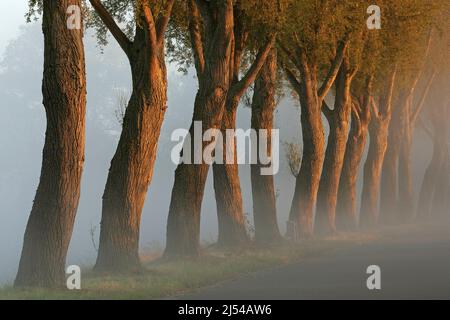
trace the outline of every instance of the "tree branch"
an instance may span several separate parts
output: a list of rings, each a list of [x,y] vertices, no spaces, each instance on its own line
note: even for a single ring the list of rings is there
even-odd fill
[[[326,118],[327,118],[328,122],[330,122],[333,116],[333,112],[334,112],[328,105],[325,101],[326,100],[323,100],[321,109]]]
[[[254,61],[249,69],[242,79],[233,86],[231,90],[233,95],[236,97],[242,96],[247,88],[254,82],[265,62],[269,54],[272,49],[276,39],[276,34],[272,34],[266,44],[260,49]]]
[[[372,97],[370,97],[370,105],[372,112],[372,116],[378,121],[380,121],[382,118],[382,116],[378,107],[375,102],[375,99]]]
[[[281,41],[277,41],[277,43],[280,48],[285,54],[291,62],[295,65],[297,69],[301,70],[301,67],[299,62],[297,59],[296,55],[289,49],[285,46],[283,44]]]
[[[292,86],[295,91],[300,95],[301,93],[301,85],[294,73],[289,67],[283,65],[282,67],[286,74],[288,80]]]
[[[158,39],[157,35],[155,22],[154,20],[153,13],[147,1],[143,1],[142,6],[145,21],[147,25],[149,36],[149,40],[152,48],[156,48],[158,45]]]
[[[157,36],[159,44],[161,44],[164,40],[165,33],[167,29],[167,27],[169,23],[175,1],[176,0],[167,0],[167,2],[163,10],[163,12],[162,16],[158,19],[157,26]]]
[[[351,110],[354,117],[352,120],[356,121],[357,135],[360,136],[362,131],[362,122],[360,113],[360,109],[357,105],[357,102],[353,101],[351,103]]]
[[[413,127],[415,123],[418,117],[418,116],[423,108],[427,96],[431,86],[437,73],[435,69],[432,74],[425,87],[418,104],[413,113],[410,120],[410,121]]]
[[[427,39],[426,49],[425,49],[423,62],[421,66],[419,71],[414,79],[409,93],[411,96],[413,95],[417,85],[425,69],[425,66],[427,58],[429,54],[430,48],[431,47],[432,35],[433,29],[430,29]]]
[[[335,80],[344,57],[345,52],[348,46],[348,39],[346,38],[339,43],[336,53],[335,57],[331,65],[327,75],[318,92],[318,96],[320,100],[323,100],[332,86]]]
[[[194,53],[195,65],[197,73],[197,77],[201,77],[203,75],[205,67],[205,61],[203,43],[201,29],[201,19],[200,12],[195,0],[189,0],[189,8],[191,12],[191,17],[189,27],[191,43]]]
[[[132,43],[125,34],[120,28],[117,24],[114,19],[111,15],[99,0],[89,0],[91,4],[105,25],[111,33],[127,56],[130,56],[130,50]]]
[[[397,72],[398,66],[399,65],[395,64],[394,69],[389,79],[388,85],[388,89],[386,94],[386,98],[384,102],[385,106],[384,115],[383,113],[383,118],[387,118],[391,115],[393,94],[395,83]]]

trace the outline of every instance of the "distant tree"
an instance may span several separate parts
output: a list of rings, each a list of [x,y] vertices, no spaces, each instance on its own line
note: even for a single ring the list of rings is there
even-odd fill
[[[450,12],[450,4],[441,12],[440,19],[435,19],[440,23],[430,50],[430,62],[431,66],[438,70],[435,80],[431,86],[430,91],[424,103],[426,106],[422,114],[418,115],[417,126],[422,128],[428,135],[432,143],[433,148],[432,157],[424,175],[420,191],[417,207],[417,217],[422,220],[426,220],[436,215],[448,215],[448,209],[450,190],[450,155],[449,136],[450,132],[448,119],[450,118],[450,95],[448,90],[450,74],[450,68],[448,64],[450,57],[450,41],[449,32],[450,22],[446,18]]]
[[[383,167],[380,207],[381,220],[388,223],[407,221],[413,217],[414,211],[414,200],[411,167],[411,153],[413,134],[417,118],[422,109],[424,100],[435,76],[434,72],[428,73],[427,70],[430,51],[430,46],[433,42],[435,29],[440,29],[440,17],[444,9],[448,5],[448,1],[436,1],[432,3],[424,3],[420,1],[409,0],[401,3],[394,3],[390,4],[395,26],[399,32],[392,34],[393,41],[400,43],[398,59],[398,77],[392,119],[390,125],[388,146]],[[420,82],[423,77],[425,85],[421,86]],[[422,88],[422,92],[417,92]]]
[[[42,27],[44,35],[44,71],[42,84],[43,102],[47,118],[47,124],[40,180],[25,233],[22,253],[14,286],[54,287],[64,285],[66,258],[79,201],[81,180],[84,161],[85,135],[86,87],[83,28],[68,28],[68,10],[72,5],[73,11],[69,14],[76,18],[76,8],[81,8],[81,0],[39,1],[30,1],[31,15],[36,10],[42,14]]]

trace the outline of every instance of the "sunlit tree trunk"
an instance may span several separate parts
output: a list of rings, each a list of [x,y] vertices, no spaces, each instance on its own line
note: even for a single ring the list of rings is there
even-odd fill
[[[343,166],[351,114],[351,104],[350,85],[356,71],[351,70],[348,56],[346,56],[343,61],[336,79],[336,93],[333,111],[325,105],[324,113],[329,123],[330,129],[322,174],[319,186],[316,219],[316,230],[320,233],[334,233],[336,230],[336,209],[339,183]]]
[[[190,27],[191,31],[191,39],[195,56],[199,87],[195,100],[193,119],[189,133],[194,139],[194,121],[202,121],[202,133],[209,129],[220,129],[230,82],[229,75],[233,37],[234,20],[233,15],[233,4],[231,0],[221,2],[208,3],[208,11],[203,8],[198,8],[195,1],[190,1],[189,3],[192,14]],[[210,165],[200,159],[200,164],[191,164],[183,163],[179,164],[176,170],[168,217],[165,256],[195,255],[199,254],[200,220],[200,215],[205,185]],[[184,146],[191,148],[191,156],[200,151],[191,146]],[[202,37],[200,25],[203,19],[205,30]],[[207,146],[204,141],[202,147]]]
[[[246,221],[244,216],[242,196],[239,175],[239,168],[237,162],[237,157],[236,138],[228,142],[226,133],[227,129],[236,130],[236,118],[241,96],[230,90],[226,100],[224,115],[222,119],[221,130],[223,140],[222,150],[224,150],[222,163],[213,163],[213,173],[214,187],[218,220],[218,245],[223,246],[238,246],[245,243],[249,240],[246,228]],[[239,6],[235,4],[234,11],[234,33],[233,49],[231,55],[231,66],[229,73],[231,87],[239,82],[239,76],[241,69],[241,63],[248,38],[248,33],[240,18]],[[227,163],[227,151],[229,147],[233,153],[233,163]]]
[[[378,207],[380,191],[380,184],[382,169],[388,143],[388,137],[389,129],[392,113],[392,99],[393,91],[396,75],[396,70],[394,70],[389,79],[384,93],[383,93],[377,107],[374,99],[371,99],[372,114],[371,121],[369,125],[369,129],[370,143],[367,158],[364,167],[363,187],[362,192],[360,219],[360,225],[363,227],[372,227],[378,223]]]
[[[237,160],[236,147],[236,142],[234,138],[234,146],[230,146],[234,149],[234,162],[231,164],[226,164],[226,152],[224,152],[224,164],[213,163],[214,187],[217,207],[218,223],[218,244],[224,246],[237,246],[249,241],[246,228],[246,223],[244,215]],[[227,103],[225,112],[222,121],[222,135],[226,138],[226,129],[236,129],[236,117],[238,101]],[[228,141],[224,138],[224,143],[223,150],[226,150],[226,145]]]
[[[368,133],[368,127],[371,119],[370,112],[371,86],[371,77],[367,82],[367,92],[358,99],[353,99],[351,126],[348,138],[342,171],[339,186],[336,219],[337,228],[341,230],[356,230],[358,221],[357,196],[357,181],[359,173],[361,161],[365,150]]]
[[[80,195],[80,185],[84,160],[85,138],[85,118],[86,96],[85,62],[82,29],[68,29],[66,11],[71,4],[81,6],[81,1],[60,0],[62,1],[43,1],[43,17],[42,25],[44,36],[44,70],[42,87],[43,99],[47,122],[40,180],[25,233],[22,253],[17,276],[15,280],[15,286],[27,286],[50,287],[64,285],[66,257],[69,244],[71,238]]]
[[[260,142],[258,135],[257,147],[258,145],[258,163],[251,165],[251,176],[253,207],[253,212],[255,227],[255,240],[259,243],[272,243],[281,239],[277,221],[276,196],[273,175],[262,175],[260,170],[266,166],[261,163],[259,156],[260,148],[259,144]],[[267,130],[268,135],[266,149],[268,154],[272,156],[271,150],[272,146],[271,135],[271,131],[273,128],[274,116],[273,114],[276,108],[277,63],[277,54],[276,49],[273,49],[259,75],[255,83],[252,106],[251,128],[259,132],[259,130]]]
[[[248,87],[255,79],[273,45],[275,37],[271,36],[269,41],[260,49],[255,60],[243,78],[237,81],[235,75],[231,70],[235,70],[234,66],[236,62],[233,44],[235,43],[234,24],[234,12],[233,1],[229,0],[218,2],[203,3],[202,7],[197,7],[198,1],[189,0],[191,15],[190,29],[192,46],[194,53],[199,84],[199,90],[195,100],[193,121],[201,121],[203,132],[209,129],[224,129],[223,119],[225,112],[232,111],[227,109],[227,101],[238,101]],[[177,167],[168,218],[166,256],[195,255],[199,254],[200,216],[201,206],[209,165],[201,159],[201,164],[181,164]],[[243,236],[241,216],[238,207],[217,205],[227,211],[230,207],[232,212],[221,212],[223,218],[232,224],[220,224],[234,227],[233,230]],[[215,182],[215,189],[219,188],[218,183],[233,183],[225,187],[234,192],[229,194],[235,198],[238,184],[238,171],[225,172],[224,178]],[[229,122],[234,122],[233,112],[227,114]],[[203,142],[203,149],[212,142]],[[193,123],[189,134],[193,137]],[[201,33],[202,25],[205,31]],[[193,156],[197,150],[192,150]],[[232,167],[226,169],[238,169]]]
[[[160,132],[167,107],[167,76],[165,58],[164,33],[172,9],[173,1],[166,2],[165,14],[161,16],[155,25],[153,13],[148,5],[142,3],[140,20],[136,27],[135,37],[132,43],[117,27],[112,26],[109,14],[98,1],[91,1],[105,24],[111,31],[128,57],[130,62],[133,85],[133,91],[124,116],[121,136],[110,167],[103,197],[102,215],[98,255],[95,267],[96,271],[124,272],[140,270],[139,243],[141,216],[148,188],[152,179]]]
[[[347,47],[347,41],[340,42],[334,59],[327,75],[320,88],[318,86],[318,66],[308,62],[307,53],[304,48],[298,48],[299,55],[295,55],[286,48],[282,47],[284,52],[298,69],[302,80],[300,82],[293,71],[285,67],[286,74],[292,86],[300,98],[301,112],[301,122],[303,141],[303,152],[301,165],[296,181],[295,191],[290,210],[289,221],[295,223],[297,232],[299,237],[310,237],[313,233],[313,224],[314,212],[325,153],[325,142],[324,129],[321,117],[322,111],[322,105],[325,97],[335,80],[344,56],[344,53]]]
[[[392,121],[388,130],[388,145],[384,161],[382,164],[381,191],[380,196],[380,222],[384,224],[390,224],[398,222],[398,217],[397,213],[398,205],[398,164],[401,142],[401,116],[404,108],[402,99],[400,98],[393,111]]]
[[[238,246],[247,242],[248,238],[246,227],[246,219],[244,215],[237,159],[237,151],[235,138],[230,141],[224,138],[223,150],[232,149],[234,156],[234,163],[227,163],[227,152],[224,152],[223,164],[213,163],[214,188],[217,206],[219,236],[218,237],[218,244],[225,246]],[[262,67],[269,53],[274,41],[274,35],[272,35],[268,43],[262,46],[260,50],[246,74],[240,80],[240,73],[243,68],[242,62],[248,42],[249,35],[242,17],[241,10],[239,3],[236,3],[234,9],[234,49],[232,50],[230,74],[230,88],[227,96],[224,115],[223,115],[221,127],[222,136],[227,137],[226,130],[236,130],[236,116],[239,103],[246,90],[255,79]]]

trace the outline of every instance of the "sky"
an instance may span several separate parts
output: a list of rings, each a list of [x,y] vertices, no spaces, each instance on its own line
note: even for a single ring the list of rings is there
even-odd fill
[[[0,55],[3,55],[5,48],[10,40],[14,38],[19,34],[20,26],[24,24],[25,20],[24,16],[27,9],[27,5],[28,1],[24,0],[0,0],[0,26],[1,24],[0,33]]]

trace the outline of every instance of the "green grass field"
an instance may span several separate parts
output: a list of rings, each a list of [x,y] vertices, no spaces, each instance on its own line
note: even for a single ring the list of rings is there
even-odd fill
[[[356,234],[343,234],[331,238],[302,241],[301,243],[285,243],[269,248],[259,248],[255,246],[250,246],[242,249],[238,252],[231,252],[212,247],[207,248],[199,258],[171,261],[166,261],[156,258],[143,257],[145,264],[145,271],[140,274],[99,276],[86,269],[82,275],[82,290],[70,291],[66,289],[15,289],[6,287],[0,290],[0,299],[157,299],[176,295],[237,277],[247,273],[291,263],[326,254],[340,248],[358,245],[375,239],[376,235],[364,235]]]

